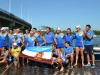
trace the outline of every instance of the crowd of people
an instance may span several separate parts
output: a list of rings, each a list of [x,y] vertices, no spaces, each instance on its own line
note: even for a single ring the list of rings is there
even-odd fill
[[[9,65],[8,62],[13,61],[14,61],[14,65],[15,67],[19,67],[20,65],[19,56],[22,51],[27,47],[42,46],[52,46],[52,64],[56,63],[59,67],[59,64],[61,67],[60,71],[63,71],[64,69],[64,68],[63,64],[67,64],[69,63],[72,65],[69,67],[73,68],[71,67],[79,65],[78,64],[78,59],[79,51],[80,51],[82,63],[82,66],[91,66],[91,68],[95,68],[95,58],[93,50],[93,38],[94,34],[92,30],[91,31],[91,27],[90,25],[86,25],[86,27],[84,31],[81,30],[81,26],[79,25],[75,27],[76,29],[76,33],[74,34],[71,33],[71,28],[68,28],[65,34],[62,33],[60,28],[57,28],[56,30],[56,34],[52,33],[50,27],[47,27],[46,29],[46,33],[43,35],[42,31],[37,31],[36,27],[35,29],[34,27],[31,31],[28,29],[25,30],[25,34],[20,32],[22,31],[18,27],[14,33],[13,29],[9,29],[9,32],[6,33],[4,28],[1,28],[0,37],[0,61],[1,59],[0,63],[6,63],[6,69]],[[84,65],[84,53],[86,53],[87,59],[87,63],[88,64]],[[75,39],[76,41],[75,46],[75,50],[73,46],[73,41]],[[92,65],[90,62],[90,54],[92,57]],[[74,59],[74,54],[76,58],[75,59],[75,64],[73,63]],[[6,40],[8,37],[8,46],[7,44],[7,40]],[[29,62],[27,59],[27,63]],[[23,63],[24,65],[24,62]]]

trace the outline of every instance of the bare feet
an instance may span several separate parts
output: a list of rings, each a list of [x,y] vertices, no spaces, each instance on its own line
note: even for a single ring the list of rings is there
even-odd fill
[[[81,65],[84,66],[84,64]]]
[[[64,67],[63,66],[60,70],[60,72],[63,72],[64,71]]]
[[[8,68],[10,66],[8,65],[7,64],[5,68]]]
[[[34,66],[34,68],[37,68],[37,66]]]
[[[77,66],[77,64],[74,64],[74,66]]]
[[[0,61],[0,65],[2,63],[4,63],[4,61]]]

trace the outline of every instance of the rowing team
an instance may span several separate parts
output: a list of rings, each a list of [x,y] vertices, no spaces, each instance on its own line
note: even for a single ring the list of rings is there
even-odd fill
[[[92,30],[91,31],[91,27],[90,25],[86,25],[86,27],[84,31],[81,31],[81,27],[80,25],[76,26],[76,31],[75,35],[73,34],[71,34],[71,28],[68,28],[66,34],[64,34],[62,33],[60,28],[57,28],[55,36],[53,32],[52,33],[50,27],[48,27],[46,28],[46,32],[43,36],[43,33],[41,31],[37,31],[36,27],[35,29],[34,27],[29,33],[29,30],[27,29],[25,30],[25,34],[21,33],[20,27],[16,29],[16,33],[13,32],[13,29],[11,29],[10,28],[9,33],[6,33],[4,28],[1,28],[0,41],[0,47],[1,57],[3,52],[4,54],[5,50],[4,52],[4,48],[6,45],[6,40],[8,37],[8,45],[9,51],[8,56],[9,54],[18,60],[19,58],[20,51],[25,50],[23,49],[27,47],[42,46],[50,46],[54,44],[54,43],[57,44],[52,47],[54,47],[53,50],[54,55],[58,56],[57,57],[57,58],[58,59],[54,60],[62,66],[61,70],[63,70],[63,68],[62,61],[67,63],[68,61],[69,60],[65,60],[71,58],[71,66],[73,63],[73,53],[74,55],[73,50],[73,40],[76,39],[75,49],[76,53],[76,63],[73,65],[76,66],[78,65],[78,55],[80,50],[82,62],[82,66],[84,66],[84,52],[85,52],[87,56],[87,60],[88,62],[86,66],[91,66],[91,68],[94,68],[95,66],[95,58],[93,50],[93,38],[94,34]],[[90,64],[90,55],[89,57],[90,53],[92,57],[92,64]],[[67,58],[65,59],[64,57],[63,59],[63,56]],[[83,42],[84,40],[84,44]],[[4,62],[3,60],[2,62]],[[56,48],[58,49],[55,49]]]

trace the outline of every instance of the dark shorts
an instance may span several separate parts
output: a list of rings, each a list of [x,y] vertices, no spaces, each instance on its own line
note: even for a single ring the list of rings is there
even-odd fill
[[[85,53],[88,54],[94,54],[93,45],[85,45]]]

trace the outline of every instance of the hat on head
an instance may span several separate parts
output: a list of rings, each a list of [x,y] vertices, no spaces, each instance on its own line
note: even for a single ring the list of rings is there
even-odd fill
[[[78,25],[74,28],[82,28],[80,27],[82,26]]]
[[[61,30],[59,26],[57,29],[57,30]]]
[[[1,30],[5,30],[5,28],[1,28]]]
[[[17,43],[13,43],[14,46],[17,46]]]
[[[13,34],[14,36],[18,34],[16,33]]]

